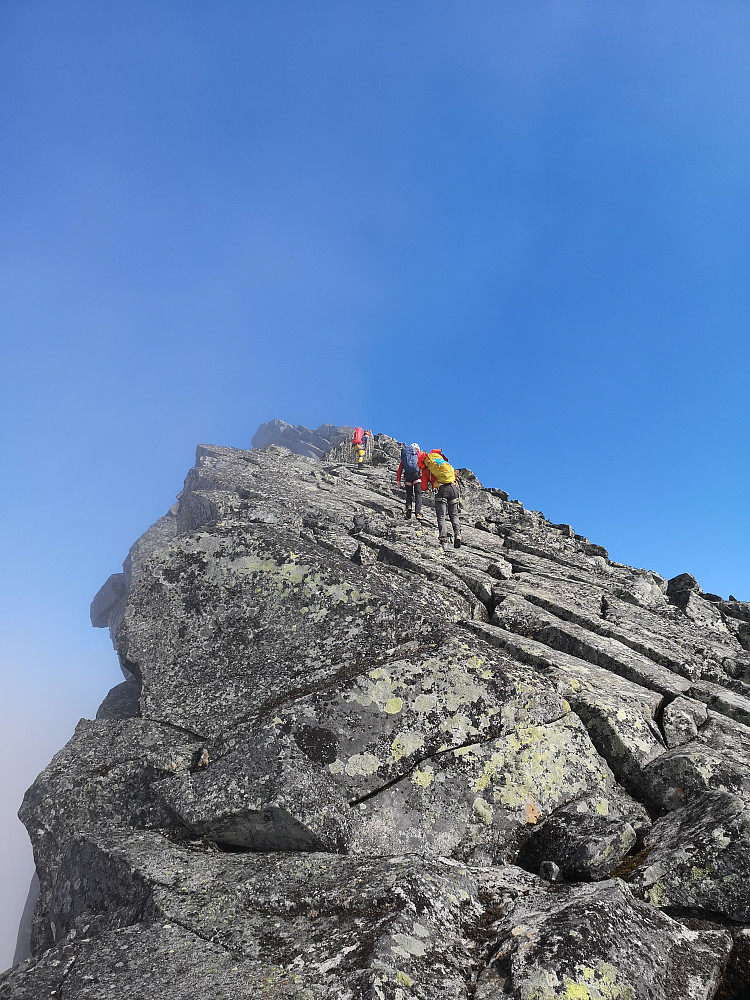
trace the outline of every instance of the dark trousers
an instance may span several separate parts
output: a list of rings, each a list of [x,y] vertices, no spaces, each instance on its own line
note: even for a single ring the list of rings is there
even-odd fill
[[[459,490],[457,484],[441,484],[435,497],[435,507],[440,538],[445,538],[448,534],[446,520],[446,513],[449,518],[453,531],[454,538],[461,538],[461,528],[459,516]]]
[[[405,475],[404,482],[406,493],[406,504],[407,510],[411,511],[413,499],[415,504],[415,513],[417,516],[421,515],[422,503],[421,476],[411,480],[407,479]]]

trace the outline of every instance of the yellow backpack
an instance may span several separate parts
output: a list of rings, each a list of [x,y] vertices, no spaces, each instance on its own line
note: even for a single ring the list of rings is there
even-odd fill
[[[454,469],[440,453],[432,451],[425,459],[425,464],[438,483],[443,484],[450,484],[456,482],[456,475]]]

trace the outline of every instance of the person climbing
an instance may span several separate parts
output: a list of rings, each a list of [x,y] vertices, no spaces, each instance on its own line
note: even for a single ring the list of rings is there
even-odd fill
[[[446,522],[446,512],[453,529],[454,548],[460,548],[462,543],[459,512],[460,502],[460,494],[455,471],[440,449],[432,449],[424,458],[423,462],[425,473],[422,478],[421,489],[426,489],[429,485],[438,484],[435,500],[435,506],[440,542],[446,548],[450,537]]]
[[[422,520],[422,494],[421,481],[423,474],[423,463],[420,467],[420,456],[424,456],[417,443],[401,448],[401,459],[397,472],[397,485],[401,487],[401,477],[403,473],[406,496],[405,519],[410,520],[412,512],[412,505],[414,502],[414,512],[417,520]]]
[[[351,444],[354,451],[357,462],[357,468],[361,471],[362,464],[365,456],[368,437],[368,432],[357,426],[354,430]]]

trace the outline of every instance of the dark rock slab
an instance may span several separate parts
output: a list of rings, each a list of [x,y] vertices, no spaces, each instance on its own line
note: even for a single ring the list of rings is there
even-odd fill
[[[201,745],[179,731],[142,719],[122,721],[80,721],[73,737],[38,777],[26,794],[18,815],[32,831],[35,861],[41,885],[40,897],[32,933],[32,950],[36,953],[51,942],[49,920],[45,913],[49,895],[62,857],[70,840],[79,831],[122,825],[178,832],[184,830],[183,825],[152,790],[154,784],[168,775],[177,775],[193,766]]]
[[[719,604],[706,599],[701,588],[694,577],[687,572],[668,580],[667,595],[671,603],[678,607],[689,618],[701,626],[723,633],[727,631],[720,611]]]
[[[152,928],[173,927],[212,944],[254,983],[261,996],[336,997],[407,996],[412,989],[425,998],[468,997],[472,956],[462,924],[478,911],[476,886],[470,872],[461,866],[409,857],[355,859],[313,854],[224,854],[177,846],[151,834],[112,833],[73,843],[57,883],[52,914],[58,936],[84,935],[109,943],[114,927],[128,927],[143,921]],[[215,988],[224,988],[223,996],[233,996],[227,965],[219,961]],[[137,971],[128,963],[112,985],[122,988]],[[213,964],[213,951],[198,948],[194,952],[208,968]],[[86,881],[75,887],[84,872]]]
[[[667,594],[670,599],[678,596],[684,594],[694,593],[699,595],[703,593],[702,589],[695,578],[690,573],[682,573],[670,579],[667,585]]]
[[[743,1000],[750,995],[750,930],[744,929],[736,933],[734,947],[725,971],[720,990],[717,996],[717,1000]]]
[[[687,693],[694,698],[703,701],[708,707],[746,726],[750,726],[750,697],[746,694],[742,694],[710,682],[703,681],[692,685]]]
[[[698,729],[708,720],[708,712],[704,703],[691,698],[680,696],[675,699],[664,708],[662,719],[662,726],[667,747],[671,749],[689,742],[698,735]]]
[[[205,837],[222,845],[257,851],[344,851],[349,842],[353,816],[345,795],[325,768],[317,767],[290,738],[272,727],[253,737],[249,733],[243,741],[232,741],[224,754],[215,759],[212,746],[207,766],[195,772],[171,776],[158,784],[156,790],[165,804],[195,837]]]
[[[591,884],[550,886],[546,891],[533,890],[519,898],[494,926],[496,934],[487,973],[478,980],[484,989],[474,994],[485,1000],[502,998],[582,998],[631,998],[641,1000],[665,1000],[668,996],[685,1000],[712,1000],[732,946],[732,937],[725,931],[696,932],[690,930],[632,896],[627,886],[618,879]]]
[[[643,798],[655,814],[682,807],[708,790],[729,791],[750,802],[750,728],[708,709],[708,719],[700,728],[696,737],[691,741],[677,745],[655,759],[644,768],[642,776],[642,788]]]
[[[110,616],[113,610],[124,598],[126,590],[126,585],[123,573],[115,573],[110,576],[95,597],[91,604],[90,611],[91,624],[95,627],[108,627],[110,622]]]
[[[13,961],[13,966],[20,964],[30,957],[33,920],[40,892],[40,883],[35,870],[30,883],[29,890],[20,921]]]
[[[139,711],[140,685],[133,675],[129,678],[111,689],[97,710],[96,718],[100,720],[121,720],[138,717]]]
[[[651,850],[644,864],[636,870],[629,882],[642,897],[658,907],[692,908],[709,914],[714,913],[734,921],[747,923],[750,919],[750,807],[745,799],[723,791],[709,791],[698,796],[685,807],[673,811],[656,822],[646,836],[645,843]]]
[[[83,936],[79,939],[65,939],[60,945],[45,952],[39,960],[25,963],[10,975],[0,976],[0,998],[8,1000],[139,1000],[150,995],[165,1000],[194,1000],[205,997],[230,998],[234,1000],[257,1000],[258,996],[281,1000],[334,1000],[335,993],[321,990],[316,993],[302,990],[295,975],[282,968],[242,960],[230,951],[212,943],[170,921],[161,921],[118,928],[94,937]]]
[[[600,800],[585,797],[562,807],[551,814],[545,822],[534,829],[517,861],[525,868],[542,873],[541,866],[546,863],[556,865],[565,881],[604,880],[636,844],[637,834],[632,824],[623,818],[609,816],[607,806]]]
[[[721,601],[717,606],[726,616],[750,623],[750,602],[733,600],[731,599],[726,601]]]

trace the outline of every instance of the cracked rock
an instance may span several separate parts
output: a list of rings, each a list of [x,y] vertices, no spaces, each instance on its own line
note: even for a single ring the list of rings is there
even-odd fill
[[[692,576],[672,579],[611,561],[605,548],[462,471],[462,547],[442,550],[431,496],[425,496],[422,522],[403,519],[405,496],[394,484],[401,443],[376,434],[361,472],[351,465],[350,428],[323,425],[314,431],[272,420],[249,451],[201,444],[174,506],[136,541],[92,602],[92,624],[109,629],[126,680],[105,697],[94,721],[85,720],[28,791],[20,813],[32,839],[39,885],[29,948],[26,919],[18,967],[0,977],[1,1000],[112,1000],[264,997],[270,1000],[564,1000],[738,1000],[747,957],[750,770],[750,603],[703,594]]]

